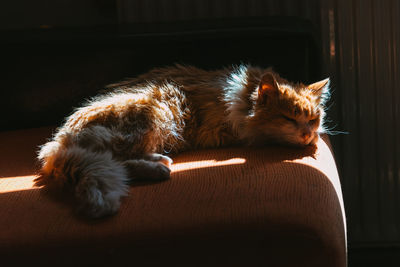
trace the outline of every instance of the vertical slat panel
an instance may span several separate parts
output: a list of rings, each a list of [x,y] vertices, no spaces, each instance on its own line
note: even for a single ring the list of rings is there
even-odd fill
[[[319,0],[307,0],[303,1],[289,0],[273,0],[269,1],[259,0],[220,0],[216,1],[210,0],[138,0],[134,1],[126,0],[117,0],[118,9],[121,23],[153,22],[166,21],[174,21],[196,19],[219,18],[254,16],[270,15],[275,16],[277,15],[298,16],[311,19],[316,22],[317,14],[317,9]]]
[[[392,56],[390,46],[391,46],[390,33],[391,26],[390,23],[390,1],[381,1],[374,6],[376,16],[374,28],[375,28],[375,56],[377,104],[377,126],[379,139],[377,143],[378,153],[378,166],[379,172],[377,177],[380,183],[379,201],[380,205],[379,209],[381,212],[380,223],[382,238],[388,242],[397,236],[397,232],[394,222],[394,200],[393,161],[393,127],[394,123],[393,118],[392,100],[393,98],[392,91],[391,60]]]
[[[338,38],[344,49],[351,50],[356,49],[357,53],[354,56],[357,62],[356,85],[359,91],[358,97],[347,94],[341,96],[343,100],[348,97],[353,101],[353,105],[359,107],[358,118],[358,156],[344,152],[342,164],[345,181],[345,191],[348,209],[351,238],[354,243],[374,243],[383,244],[400,242],[399,225],[399,210],[398,147],[399,143],[398,128],[399,122],[397,109],[400,102],[398,98],[399,86],[398,81],[399,73],[397,65],[399,61],[398,50],[398,42],[399,30],[396,26],[399,20],[399,5],[391,1],[380,2],[355,0],[353,8],[353,15],[355,26],[354,38],[356,45],[352,44],[346,31],[340,32]],[[342,61],[337,64],[341,74],[339,78],[342,91],[347,88],[346,84],[353,74],[346,61]],[[338,22],[351,30],[352,20],[343,20],[343,16],[348,16],[346,10],[349,6],[338,5],[337,10],[340,14]],[[358,161],[360,180],[354,179],[349,161],[354,163]],[[349,150],[357,149],[352,138],[345,138],[344,148],[349,145]],[[350,194],[360,195],[361,201],[355,204],[357,197],[353,198]],[[357,208],[361,211],[361,225],[358,224],[359,216]],[[352,103],[344,101],[343,108],[350,111],[346,106]],[[345,123],[352,121],[344,118]],[[342,53],[339,59],[343,59]]]
[[[350,240],[353,244],[395,244],[400,242],[399,215],[400,200],[399,151],[400,138],[399,134],[400,76],[399,64],[400,60],[399,51],[400,32],[398,26],[400,15],[399,1],[393,1],[355,0],[351,1],[335,0],[337,52],[333,61],[337,69],[336,79],[337,83],[336,97],[342,109],[341,114],[344,130],[349,131],[350,135],[342,136],[342,144],[341,163],[346,206],[348,217]],[[325,55],[325,62],[328,62],[328,55],[329,48],[323,48]],[[321,4],[322,11],[330,8],[325,4]],[[328,38],[327,34],[322,34],[323,39]],[[323,45],[327,46],[328,42],[324,41]],[[325,18],[321,17],[321,23]]]
[[[356,227],[355,231],[357,240],[362,239],[366,239],[366,235],[373,239],[377,239],[379,236],[376,219],[379,217],[378,194],[378,182],[376,178],[377,169],[376,166],[376,138],[376,108],[375,77],[374,73],[375,69],[374,44],[374,36],[373,25],[374,21],[372,0],[357,0],[355,5],[357,52],[357,68],[358,86],[362,91],[359,95],[359,100],[360,106],[358,115],[360,120],[359,125],[360,134],[359,137],[359,165],[357,166],[360,170],[360,178],[355,185],[354,191],[351,192],[361,197],[361,202],[359,208],[362,213],[362,225]],[[352,209],[352,213],[357,212]],[[348,179],[353,179],[349,176]]]
[[[319,21],[321,26],[320,33],[321,31],[322,51],[322,62],[323,62],[322,66],[323,70],[322,71],[325,76],[332,75],[335,70],[335,57],[334,53],[331,57],[331,48],[333,51],[335,47],[334,39],[335,41],[335,26],[333,5],[333,1],[331,0],[329,1],[321,1],[320,5],[319,14],[320,19]],[[331,85],[333,82],[331,80]],[[332,49],[331,45],[333,45]]]
[[[392,38],[392,59],[393,87],[393,99],[394,133],[393,140],[394,166],[395,193],[395,214],[396,218],[395,222],[397,227],[397,231],[400,232],[400,174],[400,106],[400,38],[400,31],[397,26],[399,24],[400,14],[400,3],[396,0],[392,0],[391,12]]]
[[[263,8],[260,1],[258,0],[249,0],[248,3],[250,10],[250,14],[254,16],[261,16],[263,11]]]
[[[193,19],[201,19],[204,14],[210,14],[209,10],[210,2],[208,1],[194,0],[192,1],[193,15]],[[165,20],[167,19],[166,17]],[[169,0],[165,0],[167,1]]]
[[[341,105],[341,117],[343,121],[343,128],[350,133],[342,138],[343,145],[341,157],[343,157],[342,166],[344,180],[345,202],[350,215],[349,218],[349,238],[354,239],[352,235],[361,236],[360,230],[362,225],[360,219],[361,214],[359,208],[361,203],[359,198],[360,188],[360,184],[359,180],[360,176],[359,169],[360,164],[359,159],[359,151],[358,140],[359,136],[358,121],[358,87],[355,73],[356,44],[354,39],[353,2],[346,0],[337,0],[335,10],[337,26],[336,55],[337,59],[335,63],[339,66],[336,79],[340,82],[337,85],[340,91]]]

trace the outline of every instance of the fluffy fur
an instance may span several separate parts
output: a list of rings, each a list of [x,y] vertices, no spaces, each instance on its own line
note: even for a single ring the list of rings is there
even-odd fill
[[[155,69],[141,76],[110,86],[110,92],[94,98],[69,116],[50,141],[41,147],[38,157],[42,165],[36,184],[45,186],[71,190],[78,201],[80,210],[90,217],[97,218],[115,213],[120,205],[120,199],[128,194],[129,182],[139,179],[154,180],[164,180],[169,178],[171,159],[161,153],[178,152],[188,148],[216,147],[237,144],[252,144],[262,142],[275,142],[303,146],[316,144],[318,133],[323,131],[324,105],[328,91],[329,79],[309,85],[290,83],[271,70],[245,65],[213,71],[206,71],[194,67],[177,65],[173,67]]]

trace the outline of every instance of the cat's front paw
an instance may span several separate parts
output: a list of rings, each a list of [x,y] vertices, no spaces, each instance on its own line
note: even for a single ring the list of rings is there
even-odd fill
[[[152,161],[159,162],[163,164],[169,168],[170,168],[173,162],[173,160],[169,157],[161,154],[155,153],[151,153],[153,154],[147,154],[144,158],[144,159]]]
[[[137,180],[158,181],[162,180],[166,180],[170,178],[170,173],[171,171],[169,167],[168,167],[160,161],[154,161],[142,159],[138,160],[128,160],[124,162],[125,167],[128,171],[128,175],[132,181]]]
[[[165,163],[161,162],[162,161],[158,162],[156,167],[155,170],[155,174],[153,179],[162,180],[166,180],[170,178],[170,173],[171,171],[169,167],[164,164]]]

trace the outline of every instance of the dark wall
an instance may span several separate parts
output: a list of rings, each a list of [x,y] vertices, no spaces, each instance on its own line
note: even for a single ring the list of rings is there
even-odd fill
[[[0,129],[4,130],[57,124],[86,98],[94,95],[107,84],[142,73],[154,67],[178,63],[191,64],[208,69],[220,68],[232,64],[249,63],[265,67],[272,67],[290,80],[310,82],[318,78],[318,43],[310,22],[294,18],[264,17],[260,18],[222,19],[167,23],[134,24],[117,27],[110,25],[99,27],[81,27],[3,31],[2,40],[5,45],[2,57],[7,68],[2,83],[2,113],[8,113],[12,116],[4,116]]]
[[[29,0],[12,0],[10,1],[0,1],[0,30],[33,29],[44,28],[71,27],[75,27],[103,25],[117,24],[118,20],[117,15],[117,0],[37,0],[33,1]]]

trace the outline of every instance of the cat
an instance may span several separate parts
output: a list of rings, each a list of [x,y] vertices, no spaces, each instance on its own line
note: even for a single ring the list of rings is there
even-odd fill
[[[109,86],[109,92],[93,98],[68,117],[49,142],[40,147],[38,158],[41,163],[41,168],[35,181],[36,185],[71,191],[77,201],[79,210],[89,217],[96,218],[114,214],[118,211],[122,197],[128,195],[130,182],[142,179],[149,181],[164,180],[169,178],[172,161],[166,154],[190,149],[264,143],[279,143],[300,146],[316,145],[319,133],[324,132],[325,103],[328,97],[329,85],[329,78],[309,85],[289,82],[270,69],[265,69],[249,65],[240,65],[213,71],[207,71],[191,66],[176,65],[174,66],[154,69],[137,77]]]

